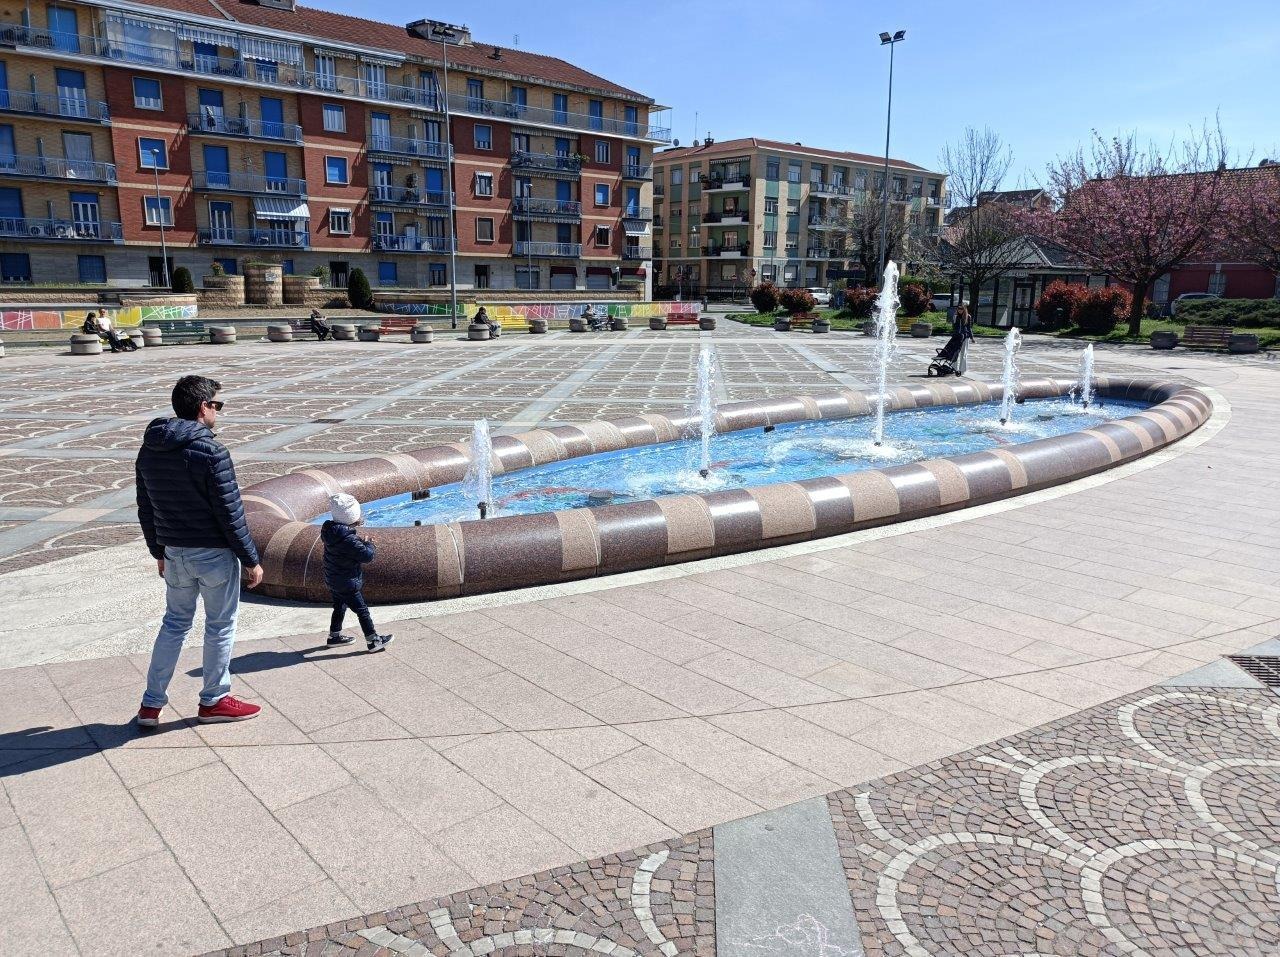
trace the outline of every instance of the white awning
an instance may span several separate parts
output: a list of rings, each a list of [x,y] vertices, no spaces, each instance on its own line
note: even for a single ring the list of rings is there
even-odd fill
[[[268,197],[253,197],[255,217],[265,219],[291,219],[309,221],[310,217],[309,207],[307,203],[295,198],[266,196]]]
[[[235,49],[239,48],[240,38],[237,34],[205,27],[182,25],[177,28],[178,37],[196,43],[203,43]]]
[[[302,49],[300,44],[287,42],[267,40],[254,37],[244,36],[241,41],[241,53],[245,58],[263,61],[298,65],[302,63]]]

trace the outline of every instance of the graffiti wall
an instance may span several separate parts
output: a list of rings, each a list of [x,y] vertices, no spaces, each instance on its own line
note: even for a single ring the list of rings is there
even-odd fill
[[[499,321],[506,320],[522,322],[532,318],[567,321],[584,313],[588,303],[577,302],[573,303],[484,303],[489,316]],[[660,315],[684,315],[697,316],[701,310],[701,302],[691,302],[595,303],[591,305],[596,314],[606,313],[610,316],[644,319]],[[414,316],[449,316],[449,306],[445,304],[404,302],[379,302],[376,307],[381,311]],[[471,319],[478,311],[480,304],[466,303],[462,306],[467,317]]]
[[[115,327],[137,327],[145,322],[198,319],[198,307],[194,305],[144,305],[142,306],[65,309],[57,308],[0,308],[0,330],[7,331],[36,330],[78,330],[83,324],[88,312],[93,311],[110,318]]]

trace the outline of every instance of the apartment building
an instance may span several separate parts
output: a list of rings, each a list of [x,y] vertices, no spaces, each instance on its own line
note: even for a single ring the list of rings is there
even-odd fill
[[[466,28],[425,20],[399,26],[302,7],[289,0],[150,0],[146,2],[0,2],[0,280],[9,283],[67,282],[157,286],[180,265],[199,280],[214,260],[233,273],[247,260],[281,261],[287,273],[327,267],[337,287],[359,266],[376,286],[443,287],[449,284],[452,258],[459,288],[590,289],[649,286],[653,147],[669,140],[669,130],[652,125],[653,100],[551,56],[475,42]]]
[[[750,137],[718,142],[709,139],[692,147],[664,150],[654,157],[654,286],[686,294],[741,295],[745,287],[766,279],[785,286],[822,287],[832,278],[861,278],[853,234],[858,212],[882,199],[884,184],[884,157],[835,151]],[[890,214],[916,237],[937,233],[945,203],[946,175],[898,159],[889,159]]]

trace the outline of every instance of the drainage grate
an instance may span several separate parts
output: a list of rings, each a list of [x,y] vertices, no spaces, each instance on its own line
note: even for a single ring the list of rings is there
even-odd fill
[[[1231,655],[1228,659],[1267,687],[1274,688],[1280,688],[1280,656],[1271,656]]]
[[[311,421],[315,424],[336,424],[348,421],[344,418],[318,418]]]

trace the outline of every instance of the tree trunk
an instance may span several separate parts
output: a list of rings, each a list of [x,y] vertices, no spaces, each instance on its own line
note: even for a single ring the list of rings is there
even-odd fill
[[[976,324],[979,318],[978,311],[980,298],[981,280],[974,278],[969,283],[969,313],[972,321]]]
[[[1134,284],[1133,297],[1128,318],[1128,334],[1132,337],[1137,337],[1141,335],[1141,322],[1144,314],[1145,300],[1149,284],[1148,280]]]

